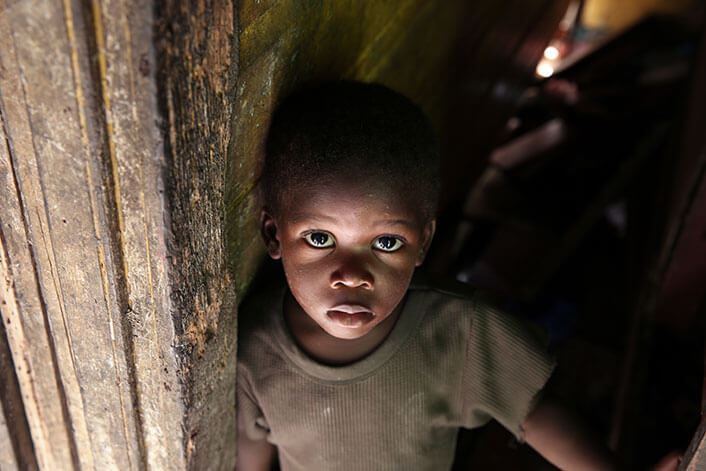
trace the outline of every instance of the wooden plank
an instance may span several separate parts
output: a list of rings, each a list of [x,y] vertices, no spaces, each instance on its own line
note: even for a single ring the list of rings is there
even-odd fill
[[[42,280],[52,280],[54,274],[51,261],[47,259],[46,242],[38,238],[48,232],[31,126],[17,56],[18,39],[14,32],[31,20],[21,17],[21,3],[14,3],[10,9],[6,3],[0,14],[0,34],[7,39],[0,50],[0,61],[3,67],[0,83],[3,127],[0,142],[6,143],[0,155],[3,179],[2,194],[7,195],[2,206],[4,266],[2,272],[4,280],[4,297],[7,307],[3,317],[10,347],[13,355],[39,465],[45,469],[69,468],[78,463],[78,450],[73,435],[69,432],[72,426],[69,409],[76,402],[68,403],[66,390],[60,380],[59,355],[66,360],[66,342],[54,343],[49,322],[50,313],[60,312],[55,290],[51,289],[44,296],[40,284]],[[36,244],[31,240],[37,236]],[[80,418],[77,424],[81,429]]]
[[[130,360],[133,365],[139,418],[146,465],[154,469],[180,469],[184,467],[183,442],[177,366],[171,344],[175,334],[168,306],[166,242],[163,215],[166,211],[161,177],[164,158],[159,131],[154,124],[157,114],[156,91],[150,69],[155,60],[150,44],[152,36],[152,7],[144,2],[124,0],[91,1],[92,25],[96,40],[100,90],[105,118],[105,128],[119,242],[120,276],[125,284],[127,318],[132,334]]]
[[[99,214],[100,170],[100,143],[90,143],[85,117],[84,88],[90,90],[90,75],[84,70],[83,76],[77,58],[85,36],[75,30],[81,17],[75,15],[68,2],[43,8],[27,3],[13,11],[13,25],[19,44],[17,55],[24,79],[24,94],[29,112],[29,126],[37,159],[36,200],[30,201],[47,222],[40,232],[32,232],[29,236],[35,246],[46,248],[43,252],[49,272],[40,277],[42,297],[53,299],[47,310],[54,343],[66,350],[57,362],[62,369],[61,384],[67,389],[66,397],[74,406],[71,414],[81,426],[74,426],[74,441],[81,450],[77,455],[83,458],[74,466],[130,469],[138,459],[134,418],[127,412],[131,409],[129,383],[118,309],[111,296],[106,273],[111,264],[105,257],[106,247],[102,235],[108,232]],[[34,11],[43,10],[46,18],[34,18]],[[52,87],[47,86],[47,69],[51,72]]]
[[[11,442],[10,435],[3,411],[0,408],[0,469],[4,471],[20,471],[15,457],[14,452]]]
[[[7,340],[4,323],[0,321],[0,469],[12,471],[24,470],[35,471],[38,467],[35,457],[28,423],[25,416],[21,393],[14,368],[14,364]],[[1,304],[5,297],[0,296],[0,312],[4,311],[6,305]]]
[[[706,417],[703,417],[701,422],[684,455],[679,467],[679,471],[701,471],[706,469]]]
[[[162,98],[168,125],[167,158],[170,181],[168,190],[171,206],[170,216],[172,227],[169,256],[174,269],[170,270],[173,310],[177,333],[175,344],[181,354],[181,376],[184,381],[184,422],[187,468],[203,470],[232,470],[235,462],[235,375],[236,331],[235,284],[228,268],[233,267],[237,282],[245,286],[254,271],[255,261],[261,253],[250,227],[240,226],[238,233],[244,251],[232,257],[230,267],[225,248],[224,204],[226,160],[230,143],[238,62],[237,14],[239,3],[229,0],[206,0],[188,3],[177,0],[167,0],[159,11],[160,62],[159,68]],[[247,205],[247,197],[241,203]]]
[[[91,3],[92,9],[84,9],[84,2],[65,0],[61,2],[14,2],[0,6],[0,34],[11,39],[0,44],[0,195],[1,247],[0,279],[3,319],[36,458],[40,469],[184,469],[182,406],[167,285],[166,227],[162,177],[164,161],[159,129],[153,68],[154,60],[152,2],[113,1]]]

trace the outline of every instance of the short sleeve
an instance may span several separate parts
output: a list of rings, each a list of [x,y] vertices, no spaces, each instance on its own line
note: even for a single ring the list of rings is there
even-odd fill
[[[239,427],[243,428],[248,438],[252,440],[260,440],[266,438],[269,432],[269,427],[261,410],[254,399],[247,376],[242,372],[242,368],[239,367],[237,377],[237,400],[236,404]]]
[[[536,403],[543,388],[551,375],[555,365],[553,357],[546,350],[546,337],[539,327],[509,315],[494,307],[480,295],[475,295],[474,300],[474,314],[472,319],[469,343],[467,344],[466,361],[463,382],[463,389],[467,395],[464,407],[464,415],[467,421],[474,424],[486,422],[492,418],[509,430],[519,439],[523,439],[522,423]]]

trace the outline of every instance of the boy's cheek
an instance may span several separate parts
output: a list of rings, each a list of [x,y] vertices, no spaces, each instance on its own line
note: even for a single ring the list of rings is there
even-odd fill
[[[410,247],[399,251],[387,254],[383,254],[378,257],[384,270],[394,271],[412,271],[416,265],[416,262],[419,251]]]
[[[323,249],[313,249],[304,241],[300,242],[298,241],[293,244],[282,244],[282,261],[290,264],[307,265],[319,263],[326,257],[330,251]]]
[[[313,283],[323,277],[327,277],[330,271],[329,267],[322,263],[320,256],[308,254],[300,254],[283,252],[282,257],[282,264],[288,279],[293,279],[297,282]]]

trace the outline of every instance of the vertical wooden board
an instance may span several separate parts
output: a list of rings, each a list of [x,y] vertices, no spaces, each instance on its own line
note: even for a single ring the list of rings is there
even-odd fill
[[[10,432],[8,429],[4,412],[0,406],[0,470],[5,471],[20,471],[15,457],[13,448],[10,437]]]
[[[189,459],[189,469],[204,471],[217,470],[232,471],[235,460],[235,436],[236,422],[235,407],[236,335],[237,319],[235,315],[236,301],[233,290],[227,290],[221,305],[222,313],[218,318],[217,335],[208,343],[208,348],[204,348],[199,361],[199,367],[194,369],[192,378],[195,383],[202,386],[193,397],[192,413],[197,412],[199,421],[187,438],[186,448]],[[199,345],[206,346],[203,337]],[[210,442],[205,443],[203,438],[211,438]]]
[[[1,110],[4,135],[1,142],[6,144],[4,161],[7,198],[3,204],[6,259],[7,266],[4,275],[10,284],[5,296],[13,296],[12,302],[8,300],[11,321],[5,319],[9,343],[18,371],[18,375],[40,467],[50,469],[58,467],[71,468],[76,456],[67,415],[66,393],[58,379],[57,351],[48,335],[52,328],[47,323],[49,313],[56,304],[56,298],[45,298],[37,280],[52,272],[40,253],[41,243],[36,247],[30,242],[32,235],[46,233],[46,220],[43,216],[43,197],[38,182],[39,178],[26,101],[16,57],[16,47],[18,40],[14,35],[14,30],[25,26],[29,20],[20,15],[23,4],[15,3],[11,8],[5,7],[0,13],[0,34],[7,39],[0,48],[0,61],[4,73],[0,76]]]
[[[284,58],[284,45],[277,44],[254,61],[248,69],[241,70],[238,80],[234,114],[239,117],[233,121],[232,137],[232,148],[235,153],[229,167],[228,206],[238,205],[253,188],[255,182],[259,177],[259,157],[269,124],[269,116],[278,98],[277,91],[286,86],[288,67]]]
[[[7,147],[0,144],[0,193],[4,195],[3,203],[0,207],[0,220],[3,224],[0,228],[0,312],[8,339],[10,353],[14,352],[16,369],[25,413],[32,429],[32,439],[38,442],[37,450],[38,460],[44,464],[54,464],[54,457],[47,439],[48,431],[41,419],[41,392],[34,387],[32,357],[28,352],[22,354],[27,341],[24,334],[23,321],[21,311],[41,313],[41,309],[36,296],[32,296],[31,290],[36,288],[30,276],[32,271],[25,271],[20,268],[33,266],[25,242],[22,238],[23,226],[18,204],[11,166]],[[0,125],[0,139],[5,140],[5,135]],[[16,291],[21,292],[18,300]]]
[[[186,460],[188,469],[233,469],[235,453],[234,375],[225,373],[233,369],[236,333],[232,303],[225,302],[233,296],[225,254],[223,220],[224,164],[229,143],[234,80],[237,73],[237,25],[234,20],[240,2],[229,0],[202,0],[191,2],[164,0],[157,9],[160,43],[160,77],[162,97],[169,124],[168,161],[170,216],[173,230],[169,238],[171,301],[178,337],[176,346],[181,354],[181,377],[184,382]]]
[[[229,242],[230,251],[238,257],[238,265],[232,268],[235,281],[235,291],[239,293],[246,292],[251,277],[256,271],[265,256],[264,245],[259,235],[258,203],[255,192],[248,192],[236,205],[231,212],[239,231],[233,234]]]
[[[35,247],[44,249],[40,255],[50,268],[41,276],[43,297],[49,299],[48,316],[57,353],[62,385],[66,393],[78,462],[83,467],[131,469],[134,465],[136,444],[126,371],[120,333],[118,312],[109,292],[104,245],[96,223],[96,175],[100,175],[99,162],[89,153],[86,131],[79,126],[81,72],[70,59],[77,53],[75,32],[68,29],[72,24],[70,7],[66,1],[62,10],[61,4],[43,6],[44,19],[33,14],[39,6],[27,3],[14,11],[13,23],[18,43],[17,57],[23,76],[34,148],[37,153],[40,192],[44,201],[37,204],[37,213],[43,215],[45,222],[39,234],[33,233]]]
[[[75,312],[83,321],[71,332],[76,351],[82,350],[78,364],[87,363],[99,352],[102,368],[82,368],[81,380],[96,469],[141,469],[140,432],[137,427],[135,404],[131,386],[133,381],[130,362],[130,329],[126,328],[119,295],[122,290],[122,281],[116,271],[120,261],[115,261],[111,246],[115,243],[114,222],[110,220],[112,213],[108,211],[110,187],[105,176],[105,134],[101,126],[103,114],[102,104],[96,93],[94,52],[95,30],[86,6],[83,2],[64,0],[64,10],[72,60],[77,118],[81,132],[81,155],[84,160],[84,193],[82,214],[91,214],[93,241],[88,241],[84,250],[87,261],[82,264],[91,272],[87,277],[94,285],[83,297],[92,297],[95,312]],[[85,325],[96,326],[88,331],[97,335],[92,340],[86,332]],[[80,293],[69,294],[81,298]],[[84,217],[81,224],[88,224]],[[103,299],[98,299],[98,291]]]
[[[28,256],[37,271],[36,299],[46,307],[44,319],[36,317],[31,340],[24,339],[24,330],[16,328],[14,348],[18,353],[27,342],[31,354],[43,347],[54,362],[39,365],[46,368],[41,388],[55,383],[57,399],[50,400],[44,395],[24,404],[34,416],[33,426],[44,468],[135,469],[145,465],[157,469],[179,469],[183,467],[182,418],[174,352],[171,348],[173,329],[168,310],[164,233],[164,205],[160,195],[162,166],[161,146],[155,121],[155,91],[148,64],[152,48],[151,3],[93,2],[87,27],[80,27],[83,6],[67,1],[46,6],[30,2],[3,11],[7,32],[11,23],[18,48],[7,55],[18,60],[14,74],[3,74],[2,95],[14,85],[8,122],[19,149],[17,162],[18,202],[14,221],[26,222],[26,240],[16,231],[17,244]],[[112,225],[101,206],[111,199],[100,193],[115,190],[119,255],[114,265],[109,248]],[[105,130],[86,130],[86,108],[105,109]],[[100,136],[106,133],[111,177],[103,188]],[[99,85],[93,84],[86,44],[96,41]],[[118,310],[121,280],[127,281],[129,312],[122,314]],[[131,55],[133,26],[140,30],[140,55]],[[64,434],[54,432],[56,419],[41,409],[55,405]],[[20,268],[17,277],[7,269],[5,289],[30,272]],[[38,376],[27,374],[26,389],[32,392]],[[133,404],[128,384],[134,381],[138,404]],[[145,463],[138,457],[137,441],[144,443]],[[125,353],[136,377],[128,377]],[[139,415],[141,428],[136,430],[132,414]],[[19,291],[23,297],[32,291],[23,285]],[[101,91],[96,102],[94,89]],[[104,17],[101,8],[110,10]]]
[[[134,364],[139,416],[147,466],[157,469],[180,469],[184,467],[180,401],[174,353],[171,347],[174,331],[168,309],[163,211],[164,203],[158,192],[161,169],[163,162],[162,147],[155,124],[156,116],[155,90],[145,67],[140,67],[140,61],[149,63],[151,48],[135,48],[135,44],[148,45],[152,36],[151,5],[123,0],[92,2],[94,27],[96,32],[102,97],[106,116],[106,133],[119,222],[120,244],[130,312],[128,319],[133,330],[132,360]]]
[[[22,400],[22,394],[18,382],[15,366],[7,339],[7,335],[4,321],[0,319],[0,470],[5,469],[12,471],[21,470],[36,471],[38,467],[32,444],[32,440]],[[0,304],[0,314],[4,319],[9,318],[9,307],[5,292],[6,286],[0,278]],[[5,253],[0,242],[0,266],[6,267],[5,258]]]
[[[412,98],[423,110],[438,129],[443,109],[440,89],[446,78],[450,52],[455,38],[455,25],[457,21],[458,9],[439,2],[427,2],[410,9],[413,14],[395,17],[395,22],[404,24],[405,35],[399,34],[400,25],[387,26],[360,55],[353,67],[346,71],[345,77],[381,83]],[[420,48],[420,45],[431,45],[435,47]],[[442,29],[437,25],[448,25],[447,29]],[[430,27],[432,21],[437,27]]]
[[[51,445],[47,438],[50,431],[42,419],[44,414],[42,400],[48,389],[53,398],[58,399],[58,392],[49,388],[35,388],[33,373],[37,370],[31,366],[34,356],[25,349],[29,342],[25,336],[23,314],[41,317],[41,305],[37,295],[37,288],[32,275],[32,263],[24,234],[24,228],[7,145],[0,145],[0,191],[5,197],[0,207],[0,280],[0,311],[8,342],[8,349],[12,354],[25,414],[27,418],[31,435],[30,440],[36,442],[35,449],[38,463],[46,467],[54,465],[55,461]],[[40,345],[35,344],[35,348],[40,348],[49,356],[48,347],[42,336],[36,336],[40,341]],[[4,129],[4,120],[0,129],[0,142],[6,143]],[[61,411],[49,411],[50,417],[56,417]],[[28,325],[37,324],[41,319],[35,320],[29,319]],[[64,437],[59,436],[59,445],[65,445]],[[2,100],[0,100],[0,118],[3,116]],[[38,370],[46,372],[46,368],[43,364]]]
[[[701,471],[706,469],[706,417],[703,416],[700,424],[687,449],[685,450],[684,455],[679,467],[679,471]]]
[[[174,323],[171,310],[168,272],[167,227],[169,209],[165,199],[165,185],[163,178],[166,166],[162,134],[158,128],[157,93],[154,80],[154,70],[145,68],[154,66],[156,60],[153,48],[148,49],[133,47],[132,66],[135,93],[134,100],[142,105],[137,110],[135,125],[141,129],[144,141],[141,174],[141,199],[142,211],[140,216],[143,226],[144,243],[147,249],[145,256],[150,268],[149,275],[150,296],[155,306],[155,341],[160,375],[157,387],[165,394],[161,412],[166,416],[163,421],[165,428],[163,447],[169,462],[167,469],[184,469],[183,407],[182,388],[178,374],[179,368],[174,347],[176,341]],[[146,5],[138,0],[127,2],[128,11],[140,13],[134,17],[148,18],[149,22],[142,22],[141,40],[136,42],[143,45],[148,44],[152,36],[152,5]],[[125,156],[134,155],[134,151],[126,150]],[[154,375],[154,371],[147,371],[149,375]]]
[[[90,422],[90,439],[85,434],[85,425],[75,424],[77,446],[86,447],[92,446],[92,450],[83,450],[81,455],[87,457],[83,464],[90,466],[90,454],[98,456],[95,466],[130,468],[127,414],[125,386],[130,381],[117,364],[120,355],[119,329],[110,310],[115,310],[105,284],[92,281],[103,280],[104,263],[100,259],[103,243],[95,230],[91,192],[96,191],[91,174],[98,173],[86,148],[86,143],[79,128],[76,91],[73,86],[71,54],[64,18],[65,12],[57,7],[43,9],[54,16],[45,22],[28,24],[21,32],[24,38],[18,54],[25,79],[25,91],[31,112],[30,118],[38,159],[42,190],[46,203],[48,231],[42,233],[42,243],[35,245],[46,249],[44,254],[52,267],[51,278],[44,283],[45,291],[55,291],[56,303],[50,310],[56,344],[69,349],[60,362],[66,371],[62,376],[64,382],[79,381],[82,391],[74,386],[66,396],[79,407],[84,406]],[[47,87],[44,70],[51,69],[52,87]],[[32,11],[26,10],[18,13],[29,20]],[[51,67],[37,57],[51,58]],[[80,420],[79,410],[74,421]],[[29,37],[38,38],[30,43]]]

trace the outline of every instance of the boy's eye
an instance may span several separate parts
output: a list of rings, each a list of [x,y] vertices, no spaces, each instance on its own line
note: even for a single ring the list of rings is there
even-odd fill
[[[381,236],[376,239],[373,243],[375,248],[386,252],[393,252],[399,249],[403,246],[403,242],[399,238],[391,236]]]
[[[325,232],[318,231],[314,232],[311,232],[305,235],[305,240],[312,246],[318,248],[325,248],[330,247],[334,245],[334,241],[332,236]]]

